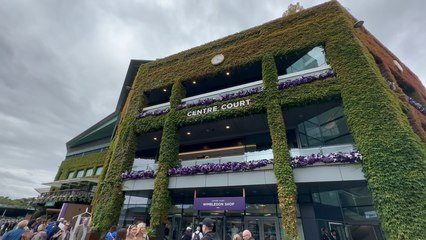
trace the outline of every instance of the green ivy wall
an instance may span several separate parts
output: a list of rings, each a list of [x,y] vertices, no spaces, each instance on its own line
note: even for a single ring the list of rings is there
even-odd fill
[[[67,179],[69,171],[70,172],[74,172],[74,173],[78,170],[82,170],[93,169],[93,170],[95,174],[96,168],[97,167],[102,166],[107,152],[105,151],[103,152],[93,153],[82,156],[69,158],[70,159],[65,159],[61,164],[54,181]]]
[[[137,134],[163,129],[162,141],[160,146],[159,169],[156,179],[150,212],[152,225],[157,226],[165,222],[170,206],[167,169],[176,164],[179,142],[177,131],[182,126],[266,112],[272,140],[280,208],[283,214],[283,227],[289,239],[296,239],[296,189],[291,169],[287,162],[288,156],[283,115],[287,108],[334,100],[341,100],[348,124],[358,149],[364,155],[363,168],[374,203],[388,239],[420,239],[426,235],[426,147],[412,129],[396,94],[392,92],[378,70],[373,58],[355,36],[353,17],[334,0],[289,16],[166,58],[143,65],[139,71],[128,99],[116,134],[105,161],[105,168],[95,199],[95,228],[103,232],[116,223],[123,203],[120,173],[130,169],[134,158]],[[196,117],[187,117],[186,112],[200,107],[176,111],[175,107],[185,95],[181,81],[196,80],[257,62],[262,62],[262,73],[266,91],[249,97],[254,103],[246,107],[216,112]],[[307,51],[318,45],[325,46],[328,62],[336,73],[336,77],[280,91],[276,90],[277,73],[274,58]],[[171,111],[166,115],[141,119],[134,118],[145,104],[142,92],[173,85],[171,100]],[[225,61],[219,66],[210,65],[210,58],[219,53],[225,54]]]

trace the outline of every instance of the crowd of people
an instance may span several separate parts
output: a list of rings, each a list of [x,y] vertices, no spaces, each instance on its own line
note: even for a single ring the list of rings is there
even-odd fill
[[[70,222],[67,222],[64,218],[60,218],[57,222],[52,219],[38,218],[33,220],[23,220],[18,222],[8,221],[2,221],[0,229],[0,235],[2,240],[71,240],[85,240],[86,236],[89,231],[88,222],[88,218],[83,218],[82,224],[77,226],[74,232],[74,236],[71,236],[70,229]]]
[[[214,222],[213,220],[209,218],[205,218],[201,223],[202,227],[198,227],[197,226],[196,231],[192,232],[192,228],[188,226],[185,231],[182,235],[181,240],[221,240],[220,236],[213,231],[214,227]],[[238,234],[235,230],[235,232],[232,237],[232,240],[253,240],[252,233],[247,229]]]

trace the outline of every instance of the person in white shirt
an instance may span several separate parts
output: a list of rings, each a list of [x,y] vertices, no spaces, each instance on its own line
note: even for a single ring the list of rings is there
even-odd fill
[[[199,225],[196,229],[196,230],[192,235],[192,240],[198,240],[202,239],[203,235],[200,230],[200,229]]]

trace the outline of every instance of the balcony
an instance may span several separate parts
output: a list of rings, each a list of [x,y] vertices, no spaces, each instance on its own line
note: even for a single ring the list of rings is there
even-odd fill
[[[40,204],[48,202],[62,202],[83,203],[90,203],[92,200],[94,192],[77,189],[68,189],[66,190],[62,190],[47,192],[40,194],[38,197],[34,198],[33,203]]]
[[[176,109],[180,109],[203,105],[207,105],[216,102],[248,96],[263,91],[263,80],[258,80],[256,81],[232,87],[226,88],[189,97],[182,99],[181,103]],[[287,74],[278,77],[278,85],[286,82],[297,81],[304,78],[311,78],[311,81],[316,78],[327,77],[331,70],[330,65],[323,65],[318,67]],[[141,118],[149,116],[156,116],[164,114],[168,112],[170,108],[170,103],[169,102],[146,107],[142,111],[137,117]]]
[[[292,73],[287,74],[279,76],[278,79],[278,84],[285,82],[291,81],[302,78],[303,77],[314,77],[316,78],[327,73],[331,70],[331,66],[327,65],[323,65],[318,67],[317,67]]]
[[[180,162],[182,167],[189,167],[206,164],[222,164],[232,162],[244,162],[264,160],[268,160],[273,159],[272,149],[267,150],[254,152],[247,152],[243,155],[228,156],[209,158],[186,160]],[[339,153],[348,154],[356,151],[356,147],[352,144],[344,144],[338,145],[310,148],[294,148],[289,150],[291,158],[296,158],[301,156],[322,155],[326,156],[330,154],[334,154]],[[139,161],[139,163],[135,163],[132,168],[132,171],[157,171],[159,165],[153,161],[155,160],[150,160],[148,161]],[[318,162],[308,165],[325,165],[326,163],[318,161]]]

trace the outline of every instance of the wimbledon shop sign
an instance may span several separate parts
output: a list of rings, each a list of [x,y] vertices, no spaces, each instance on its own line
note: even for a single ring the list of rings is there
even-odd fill
[[[245,199],[244,197],[223,197],[219,198],[195,198],[194,201],[194,210],[245,210],[246,206]]]
[[[225,103],[219,106],[214,106],[208,107],[201,109],[190,111],[187,114],[188,117],[196,116],[210,113],[229,109],[238,108],[250,105],[252,103],[251,99],[247,99],[245,100],[241,100],[233,102],[227,103]]]

